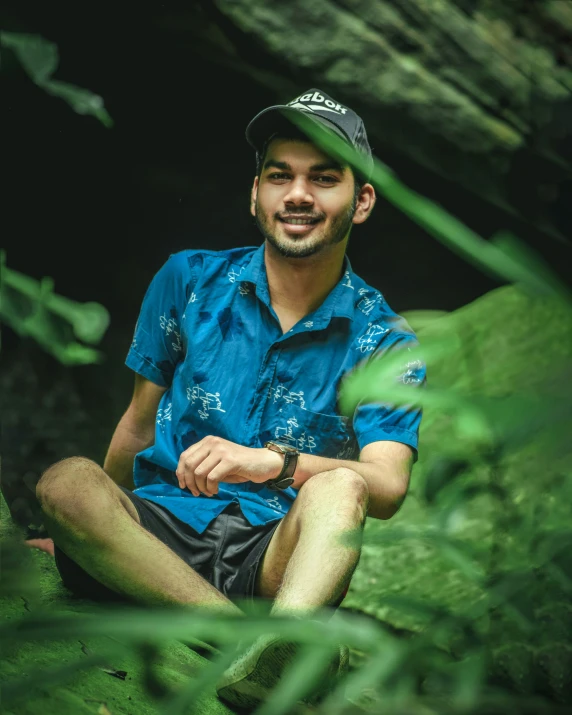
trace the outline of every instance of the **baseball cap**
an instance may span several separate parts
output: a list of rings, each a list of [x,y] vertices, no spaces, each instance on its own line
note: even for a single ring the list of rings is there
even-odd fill
[[[261,111],[251,120],[246,129],[246,136],[247,140],[260,156],[264,148],[265,142],[285,124],[292,126],[290,122],[284,118],[291,114],[303,114],[313,121],[330,129],[360,153],[366,158],[370,174],[373,167],[373,159],[363,120],[350,108],[338,102],[321,90],[313,88],[308,90],[286,104],[274,105]]]

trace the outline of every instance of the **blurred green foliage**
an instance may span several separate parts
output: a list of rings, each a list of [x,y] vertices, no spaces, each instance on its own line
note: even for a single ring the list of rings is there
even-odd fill
[[[98,351],[79,342],[74,338],[96,345],[102,338],[109,324],[109,312],[97,302],[80,303],[58,295],[53,292],[53,281],[47,277],[39,281],[8,268],[5,264],[5,253],[0,251],[0,321],[8,325],[20,336],[32,337],[48,352],[65,365],[74,365],[101,362],[103,355]]]
[[[76,113],[93,116],[105,126],[109,128],[113,126],[113,120],[105,109],[103,99],[95,93],[72,84],[53,79],[52,75],[56,72],[59,61],[58,47],[53,43],[38,35],[20,33],[0,32],[0,47],[14,52],[21,65],[32,81],[49,94],[59,97],[68,103]]]
[[[43,278],[40,282],[6,267],[6,256],[4,250],[0,254],[0,320],[8,325],[19,335],[32,337],[48,352],[65,365],[89,364],[101,361],[102,353],[77,342],[74,337],[94,345],[100,341],[109,324],[109,314],[103,306],[94,302],[81,304],[53,293],[53,281],[49,278]],[[103,99],[91,91],[52,78],[58,66],[59,58],[57,46],[39,35],[7,32],[0,32],[0,48],[13,52],[30,79],[47,93],[63,98],[76,113],[95,116],[106,127],[113,127],[112,119],[104,107]]]

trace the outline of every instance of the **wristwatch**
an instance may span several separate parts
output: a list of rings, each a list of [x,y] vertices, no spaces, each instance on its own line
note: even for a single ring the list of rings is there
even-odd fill
[[[264,446],[271,450],[284,455],[284,464],[281,471],[277,477],[268,480],[264,483],[267,488],[274,491],[283,491],[294,483],[293,475],[296,469],[298,457],[300,453],[297,449],[287,444],[275,441],[267,441]]]

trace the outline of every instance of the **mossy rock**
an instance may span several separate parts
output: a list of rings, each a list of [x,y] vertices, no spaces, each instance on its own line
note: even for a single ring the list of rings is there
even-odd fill
[[[410,491],[400,512],[388,522],[368,519],[362,556],[344,606],[367,613],[400,628],[421,632],[429,620],[423,613],[387,604],[387,597],[403,596],[430,605],[440,606],[456,614],[469,614],[485,597],[484,588],[455,565],[431,543],[420,538],[390,542],[391,533],[404,529],[422,529],[436,525],[441,515],[439,501],[432,504],[426,500],[426,479],[439,460],[468,454],[472,463],[458,479],[506,490],[504,502],[485,492],[463,505],[449,531],[475,550],[484,573],[538,569],[525,596],[529,600],[522,607],[545,613],[551,603],[568,600],[535,551],[538,540],[569,529],[572,506],[572,420],[570,379],[572,360],[572,309],[550,298],[531,296],[514,287],[499,288],[453,313],[436,318],[417,330],[421,344],[429,344],[440,338],[448,340],[450,348],[428,366],[428,385],[497,401],[500,414],[519,425],[509,441],[498,450],[493,463],[479,457],[480,447],[458,433],[457,415],[425,411],[420,436],[420,458],[413,471]],[[494,623],[496,640],[519,638],[519,628],[512,622]],[[493,627],[486,616],[480,625],[485,633]],[[567,556],[560,554],[562,574],[569,566]],[[540,627],[536,645],[542,648]]]
[[[163,643],[155,654],[151,680],[139,651],[126,646],[116,646],[108,637],[51,641],[26,641],[3,643],[0,677],[4,685],[3,712],[7,715],[58,715],[62,713],[110,715],[156,715],[164,710],[164,702],[151,694],[150,689],[164,695],[175,692],[197,676],[208,661],[178,640]],[[53,557],[44,552],[24,546],[21,532],[11,520],[5,501],[1,498],[2,525],[0,536],[2,548],[2,591],[0,601],[0,611],[3,623],[15,622],[35,613],[66,614],[91,612],[97,605],[92,601],[75,598],[62,584]],[[195,712],[205,715],[223,715],[231,712],[212,691],[201,700]],[[89,657],[100,653],[107,654],[101,663],[72,671],[56,682],[49,674],[85,659],[89,664]],[[6,701],[6,692],[16,683],[25,683],[29,676],[31,681],[14,700]],[[43,683],[37,683],[43,673]]]

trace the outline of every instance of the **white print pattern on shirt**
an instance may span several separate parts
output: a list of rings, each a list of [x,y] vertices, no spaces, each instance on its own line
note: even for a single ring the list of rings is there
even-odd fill
[[[180,337],[180,333],[176,332],[174,332],[174,342],[171,343],[172,347],[175,352],[178,352],[182,350],[182,345]]]
[[[419,360],[407,362],[405,372],[399,376],[398,381],[399,381],[405,384],[417,384],[421,383],[422,379],[419,375],[417,371],[423,369],[423,363]]]
[[[305,431],[300,433],[300,427],[295,417],[292,417],[286,421],[286,427],[277,427],[275,430],[275,439],[288,444],[302,451],[306,450],[311,453],[317,447],[316,442],[314,437],[310,435],[306,435]]]
[[[306,321],[304,324],[305,327],[309,328],[313,327],[314,324],[313,321]]]
[[[229,281],[233,284],[240,275],[241,275],[245,268],[246,267],[242,266],[239,271],[240,272],[236,272],[233,267],[230,272],[228,274]]]
[[[364,297],[360,300],[357,305],[358,309],[362,311],[365,315],[369,315],[373,309],[377,304],[381,303],[382,299],[381,293],[377,292],[368,295],[367,289],[362,288],[357,292]]]
[[[277,511],[281,511],[280,501],[279,500],[277,496],[273,496],[272,498],[269,498],[265,500],[270,507],[274,510]]]
[[[336,454],[335,459],[349,459],[353,457],[354,453],[354,446],[350,443],[346,445]]]
[[[282,399],[288,404],[298,404],[301,409],[305,409],[304,391],[296,392],[291,392],[284,384],[279,384],[274,390],[274,402]]]
[[[173,317],[168,319],[164,313],[160,318],[160,325],[166,335],[170,334],[170,333],[175,331],[178,326],[176,321]]]
[[[168,421],[170,422],[172,419],[172,404],[170,401],[165,408],[166,409],[159,408],[157,412],[157,416],[156,421],[162,432],[164,432],[165,428],[165,422]]]
[[[240,283],[239,286],[239,292],[241,296],[245,296],[249,294],[250,292],[250,287],[244,283]]]
[[[352,289],[353,290],[355,289],[351,282],[350,273],[349,275],[349,270],[345,272],[344,277],[344,282],[341,284],[344,286]]]
[[[188,301],[187,306],[192,303],[196,302],[197,299],[197,295],[193,292],[192,292]],[[186,317],[186,310],[182,317],[184,320]]]
[[[178,327],[177,323],[173,317],[168,319],[164,313],[160,318],[160,325],[166,336],[172,333],[173,337],[173,340],[171,344],[174,351],[177,352],[182,350],[182,345],[181,341],[180,334],[176,329]]]
[[[368,323],[369,327],[365,334],[358,339],[358,344],[357,349],[364,353],[369,352],[374,350],[378,342],[376,338],[388,332],[388,329],[376,324]]]
[[[203,421],[209,418],[209,412],[214,410],[222,412],[227,412],[222,407],[222,405],[219,392],[211,393],[206,391],[198,385],[194,385],[191,387],[187,387],[186,392],[187,399],[194,405],[198,402],[200,406],[198,410],[198,414]]]

